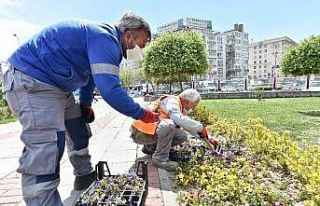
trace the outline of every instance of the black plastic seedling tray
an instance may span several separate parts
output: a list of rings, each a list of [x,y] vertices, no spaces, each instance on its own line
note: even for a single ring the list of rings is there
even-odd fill
[[[118,206],[143,206],[147,193],[148,186],[147,183],[148,174],[147,173],[147,165],[145,161],[138,161],[137,166],[136,172],[128,175],[111,175],[107,162],[103,161],[99,161],[95,168],[96,176],[96,180],[81,196],[75,205],[76,206],[107,206],[111,205]],[[108,190],[100,184],[110,181],[107,185],[111,188],[115,187],[116,189],[113,190],[112,189]],[[121,184],[122,188],[116,188],[117,183]],[[108,171],[106,175],[105,169]],[[116,191],[113,193],[114,190]]]

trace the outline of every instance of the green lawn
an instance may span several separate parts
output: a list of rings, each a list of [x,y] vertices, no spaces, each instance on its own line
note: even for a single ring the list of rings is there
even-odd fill
[[[231,120],[245,121],[250,117],[259,117],[264,121],[265,125],[273,130],[279,131],[288,130],[292,131],[292,136],[295,140],[299,141],[306,139],[312,142],[319,142],[320,134],[320,97],[312,97],[310,98],[294,98],[272,99],[268,99],[260,101],[256,99],[234,99],[212,100],[202,100],[200,104],[205,106],[212,111],[214,111]]]

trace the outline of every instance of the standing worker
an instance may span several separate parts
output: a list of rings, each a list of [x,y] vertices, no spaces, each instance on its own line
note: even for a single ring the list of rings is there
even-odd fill
[[[126,13],[115,26],[87,21],[67,21],[45,28],[15,51],[8,60],[12,67],[4,75],[4,85],[3,89],[11,109],[19,119],[22,127],[21,139],[25,145],[19,163],[18,172],[22,174],[22,193],[27,206],[43,205],[48,206],[58,206],[63,205],[57,188],[60,182],[59,171],[59,164],[64,151],[65,141],[67,136],[68,156],[74,168],[75,181],[74,189],[86,189],[95,179],[90,155],[88,149],[88,140],[91,135],[90,128],[88,124],[94,120],[94,114],[91,106],[94,88],[97,87],[104,100],[115,109],[121,113],[144,122],[154,122],[158,120],[158,115],[134,102],[120,86],[119,75],[119,65],[123,57],[132,61],[142,60],[142,49],[150,40],[151,34],[149,25],[144,19],[131,13]],[[76,103],[72,92],[78,89],[80,95],[79,104]]]

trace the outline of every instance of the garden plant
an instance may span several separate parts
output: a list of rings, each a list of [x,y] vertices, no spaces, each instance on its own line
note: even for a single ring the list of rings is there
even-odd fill
[[[208,111],[205,107],[199,107],[194,113],[194,117],[200,121],[208,123],[209,132],[226,141],[221,142],[223,150],[219,152],[209,150],[204,143],[197,139],[195,139],[183,145],[175,147],[171,152],[171,158],[177,160],[180,166],[177,175],[177,183],[181,190],[178,194],[177,199],[179,205],[245,205],[307,205],[311,206],[316,205],[320,205],[320,145],[308,145],[298,146],[290,137],[290,133],[286,132],[279,133],[271,130],[264,126],[260,119],[250,119],[244,123],[228,120]]]

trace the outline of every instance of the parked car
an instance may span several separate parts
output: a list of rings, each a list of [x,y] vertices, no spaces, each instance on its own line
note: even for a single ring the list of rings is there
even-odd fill
[[[311,81],[309,87],[309,91],[320,91],[320,81]]]
[[[143,86],[141,85],[136,85],[138,86],[134,86],[129,92],[129,96],[132,97],[137,97],[142,95]]]
[[[200,94],[211,93],[216,91],[217,89],[215,83],[212,81],[199,81],[198,83],[197,81],[196,89]]]

